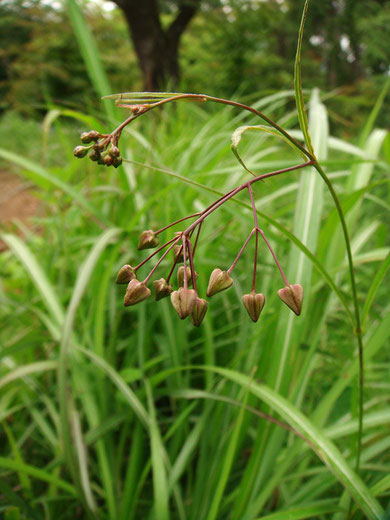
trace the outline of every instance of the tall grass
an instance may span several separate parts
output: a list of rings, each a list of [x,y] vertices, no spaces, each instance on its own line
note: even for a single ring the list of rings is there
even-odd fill
[[[61,129],[65,117],[73,117],[75,128],[98,123],[87,114],[56,111],[56,127],[44,126],[51,143],[61,138],[67,165],[61,168],[0,149],[0,158],[42,189],[46,214],[37,221],[39,232],[20,237],[6,232],[1,236],[10,248],[0,256],[1,346],[0,398],[3,444],[0,460],[2,509],[6,518],[188,519],[230,519],[239,520],[299,518],[385,518],[389,489],[389,361],[386,349],[390,333],[387,273],[390,263],[387,235],[388,187],[388,141],[372,119],[356,145],[328,135],[328,113],[319,93],[313,92],[309,107],[309,130],[314,150],[337,190],[350,232],[364,336],[365,375],[364,416],[360,474],[355,473],[359,364],[351,322],[353,318],[348,265],[337,212],[317,172],[290,173],[254,188],[261,223],[294,281],[305,283],[305,301],[301,317],[292,317],[275,295],[280,283],[268,252],[260,250],[260,284],[268,300],[259,322],[253,326],[240,304],[241,295],[249,290],[252,259],[249,250],[236,266],[234,291],[215,296],[200,330],[178,320],[168,301],[147,301],[130,310],[122,308],[122,296],[114,282],[118,267],[141,256],[135,247],[140,230],[162,225],[205,207],[247,175],[230,152],[230,136],[239,125],[258,124],[255,118],[230,109],[209,110],[186,103],[139,122],[123,135],[122,152],[127,159],[120,173],[72,159],[73,144]],[[200,290],[204,293],[206,281],[213,267],[229,266],[251,225],[250,205],[241,197],[228,203],[207,219],[197,254]],[[239,150],[249,167],[259,173],[296,164],[296,156],[284,142],[256,134],[244,138]],[[259,100],[257,106],[300,138],[295,113],[290,113],[291,91]]]

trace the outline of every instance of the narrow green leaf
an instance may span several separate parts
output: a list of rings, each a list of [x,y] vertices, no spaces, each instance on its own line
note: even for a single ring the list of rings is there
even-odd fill
[[[169,513],[169,499],[168,482],[163,457],[162,442],[156,418],[156,413],[152,396],[150,383],[146,381],[146,391],[148,400],[149,416],[149,428],[151,447],[151,453],[153,476],[153,481],[155,512],[154,518],[157,520],[168,520],[170,516]]]
[[[31,251],[19,237],[11,234],[4,234],[0,237],[8,246],[20,261],[36,286],[42,298],[42,300],[48,312],[57,325],[62,324],[64,319],[64,312],[54,288],[51,284],[43,269]]]
[[[365,328],[366,321],[368,317],[370,309],[376,294],[390,266],[390,251],[386,257],[383,261],[373,280],[368,292],[364,305],[362,313],[362,328]]]
[[[322,515],[335,512],[340,511],[340,508],[335,500],[325,500],[314,503],[301,506],[298,505],[295,507],[284,510],[268,515],[261,517],[261,520],[298,520],[319,518],[320,515]]]
[[[258,131],[270,134],[272,136],[277,137],[281,139],[291,147],[295,152],[298,151],[303,159],[306,160],[306,156],[289,140],[282,134],[272,127],[265,125],[254,125],[252,126],[248,125],[239,127],[234,131],[231,137],[232,144],[231,145],[231,149],[238,160],[245,170],[255,176],[258,175],[247,167],[241,156],[238,151],[238,146],[242,138],[242,135],[247,131]]]
[[[92,33],[89,29],[77,0],[66,0],[69,15],[73,28],[76,37],[92,84],[98,96],[102,97],[108,94],[111,90],[109,82],[100,59],[97,47]],[[106,113],[110,119],[115,120],[115,110],[111,103],[103,101]]]
[[[309,0],[306,0],[303,10],[299,31],[297,48],[294,69],[294,77],[295,97],[298,113],[298,118],[301,130],[304,136],[304,139],[310,153],[314,154],[314,152],[309,132],[307,115],[306,113],[302,89],[301,72],[301,58],[303,35],[305,22],[309,3]]]
[[[68,493],[73,496],[76,496],[76,492],[74,487],[67,482],[51,474],[44,470],[4,457],[0,457],[0,467],[11,470],[16,471],[20,473],[22,472],[30,476],[39,480],[44,481],[66,491]]]
[[[25,377],[31,374],[54,370],[58,368],[58,362],[53,360],[54,361],[41,361],[25,365],[20,366],[8,373],[0,379],[0,388],[1,388],[12,382]]]

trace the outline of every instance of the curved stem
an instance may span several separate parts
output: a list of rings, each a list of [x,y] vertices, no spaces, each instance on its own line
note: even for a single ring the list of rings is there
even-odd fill
[[[184,99],[192,99],[198,101],[211,101],[217,103],[228,105],[248,111],[261,118],[285,137],[298,149],[302,152],[311,160],[315,160],[315,157],[303,146],[297,141],[285,130],[263,113],[245,104],[225,99],[202,94],[180,94],[159,101],[149,105],[146,111],[163,105],[167,103]]]
[[[325,182],[332,197],[338,213],[342,228],[346,248],[351,286],[355,317],[355,331],[357,339],[359,364],[359,399],[358,422],[357,444],[356,467],[355,465],[356,472],[359,472],[360,466],[360,456],[362,440],[363,424],[363,403],[364,381],[364,375],[363,370],[364,366],[363,349],[363,344],[360,313],[357,292],[357,288],[354,270],[353,259],[350,240],[348,231],[343,211],[338,197],[330,180],[322,168],[316,160],[313,165]]]

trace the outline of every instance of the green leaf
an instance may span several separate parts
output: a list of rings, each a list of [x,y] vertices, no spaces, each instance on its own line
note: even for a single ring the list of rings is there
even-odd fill
[[[57,325],[62,325],[64,318],[64,312],[54,288],[50,282],[43,269],[33,254],[21,239],[14,235],[10,234],[4,234],[0,236],[21,262],[33,281],[42,297],[42,300],[49,314]]]
[[[291,147],[294,151],[298,151],[303,159],[306,160],[306,156],[288,139],[282,134],[275,129],[269,126],[263,125],[256,125],[254,126],[242,126],[237,128],[233,133],[231,137],[232,142],[231,149],[238,160],[245,170],[252,174],[255,176],[259,175],[252,171],[248,168],[240,155],[238,151],[238,146],[241,140],[243,133],[249,130],[252,131],[257,131],[264,132],[276,137],[280,138]]]
[[[76,492],[74,487],[67,482],[51,474],[44,470],[4,457],[0,457],[0,467],[11,470],[28,475],[39,480],[52,484],[61,489],[62,489],[72,496],[76,496]]]
[[[299,30],[297,50],[296,53],[294,69],[294,77],[295,97],[298,113],[298,118],[305,142],[310,153],[314,154],[313,146],[312,145],[308,127],[308,122],[303,95],[301,77],[301,56],[303,35],[305,22],[309,3],[309,0],[306,0],[304,6]]]
[[[100,59],[97,47],[93,35],[89,29],[84,18],[82,11],[76,0],[66,0],[69,15],[73,28],[76,37],[85,63],[88,74],[98,96],[102,97],[109,93],[111,89],[109,82]],[[115,110],[111,103],[104,102],[105,110],[107,115],[110,119],[115,120]]]
[[[300,505],[268,515],[261,517],[261,520],[298,520],[318,518],[321,515],[341,511],[340,508],[335,500],[325,500],[301,506]]]

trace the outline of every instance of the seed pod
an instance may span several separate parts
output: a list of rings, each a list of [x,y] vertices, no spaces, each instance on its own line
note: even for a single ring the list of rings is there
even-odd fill
[[[74,156],[78,158],[82,158],[85,157],[88,152],[89,148],[90,147],[78,146],[74,148],[73,152]]]
[[[198,297],[196,297],[195,303],[190,316],[191,316],[191,320],[194,326],[199,327],[203,320],[207,311],[208,304],[206,300]]]
[[[137,304],[144,300],[150,296],[151,292],[146,286],[143,282],[134,279],[129,282],[124,299],[124,306],[132,306]]]
[[[184,282],[184,266],[180,266],[177,273],[178,286],[181,287],[183,286]],[[192,275],[190,267],[187,266],[187,281],[188,285],[192,284]],[[195,276],[197,280],[198,275],[199,274],[195,272]]]
[[[116,282],[118,284],[124,284],[129,282],[134,279],[136,279],[136,275],[134,270],[130,265],[126,264],[119,271],[117,275]]]
[[[167,283],[167,281],[163,278],[160,279],[155,281],[154,280],[153,284],[155,295],[155,300],[158,301],[164,298],[169,296],[172,293],[173,289],[171,284]]]
[[[227,271],[223,271],[219,268],[215,268],[211,273],[207,290],[207,296],[210,297],[217,293],[227,289],[233,284],[233,280]]]
[[[180,319],[184,319],[189,316],[195,304],[196,298],[196,293],[194,289],[189,289],[179,288],[178,290],[171,293],[171,302],[177,313]]]
[[[100,152],[92,148],[88,155],[89,159],[95,162],[99,160],[101,156]]]
[[[253,322],[257,322],[260,315],[263,309],[265,302],[265,298],[264,294],[260,293],[256,293],[253,291],[250,293],[242,296],[242,301],[244,306]]]
[[[154,231],[152,230],[146,230],[141,233],[137,249],[140,250],[155,248],[159,244],[159,240]]]
[[[302,304],[303,298],[303,287],[299,284],[295,284],[293,285],[289,284],[283,288],[278,291],[278,295],[283,302],[298,316],[300,315],[301,311]]]

